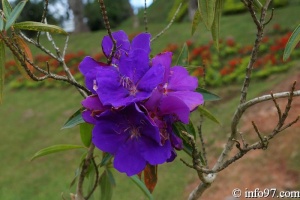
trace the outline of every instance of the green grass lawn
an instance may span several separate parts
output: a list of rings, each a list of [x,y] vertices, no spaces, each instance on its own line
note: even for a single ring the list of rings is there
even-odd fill
[[[30,162],[31,156],[37,151],[45,147],[57,144],[80,144],[79,132],[78,127],[66,130],[59,130],[69,116],[80,107],[81,97],[73,87],[65,90],[48,89],[26,90],[5,90],[3,103],[0,107],[0,157],[1,161],[0,170],[0,199],[6,200],[27,199],[39,200],[60,199],[62,191],[67,200],[70,192],[75,192],[75,187],[69,188],[69,185],[73,178],[80,161],[83,150],[76,150],[52,155]],[[179,200],[183,199],[185,189],[187,185],[195,180],[196,174],[176,159],[176,161],[159,167],[159,181],[154,194],[155,199],[174,200]],[[219,126],[208,120],[204,127],[204,131],[208,144],[212,144],[217,140],[224,139],[226,135],[219,130],[229,130],[228,122],[232,115],[234,106],[238,100],[240,86],[232,85],[225,88],[210,89],[214,92],[223,96],[234,96],[228,101],[221,101],[208,104],[208,108],[216,115],[223,125]],[[222,38],[232,36],[240,43],[251,43],[255,36],[251,20],[247,14],[223,17],[221,24]],[[101,51],[101,38],[106,34],[103,30],[99,32],[71,35],[68,48],[69,52],[83,50],[87,53],[92,54]],[[169,43],[182,43],[190,38],[190,23],[183,23],[173,25],[162,37],[153,43],[153,50],[155,54],[162,50]],[[117,183],[113,199],[123,200],[136,199],[144,199],[143,194],[129,179],[115,172]],[[274,23],[279,23],[284,28],[288,27],[292,29],[300,22],[298,13],[300,8],[299,4],[294,3],[288,7],[275,10],[274,19],[268,27],[269,31]],[[252,97],[265,91],[269,92],[274,85],[286,77],[286,74],[281,74],[262,81],[257,81],[253,84],[249,94]],[[192,39],[200,43],[207,43],[210,39],[210,33],[201,26]],[[153,24],[149,23],[149,31],[154,35],[164,28],[167,24]],[[119,28],[131,33],[143,30],[143,26],[133,30],[127,23]],[[56,35],[57,44],[62,44],[65,38]],[[197,124],[197,114],[193,114],[193,121]],[[184,153],[179,153],[179,157],[188,159]],[[219,149],[211,151],[212,155],[218,154]],[[289,73],[294,73],[300,67],[292,69]]]

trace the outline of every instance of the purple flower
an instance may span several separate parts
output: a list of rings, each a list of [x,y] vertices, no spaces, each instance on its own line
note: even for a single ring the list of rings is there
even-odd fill
[[[114,156],[114,166],[119,172],[124,172],[129,176],[135,175],[143,170],[147,163],[154,165],[161,164],[167,161],[172,155],[172,150],[169,139],[162,144],[159,130],[157,126],[151,122],[149,118],[145,115],[135,103],[133,103],[120,110],[108,110],[103,113],[97,118],[95,128],[94,126],[92,140],[96,147],[103,151],[110,153]]]
[[[134,38],[131,44],[129,42],[126,34],[122,31],[112,33],[117,43],[117,49],[111,66],[107,66],[94,60],[89,57],[87,57],[81,62],[79,67],[81,72],[84,74],[87,86],[93,93],[97,93],[103,105],[110,105],[114,107],[119,107],[128,105],[133,102],[138,102],[149,98],[153,91],[163,80],[164,72],[164,68],[160,63],[150,66],[150,61],[149,57],[150,49],[150,34],[146,33],[140,34]],[[106,56],[111,55],[112,43],[110,39],[107,35],[103,40],[102,45],[103,50]]]
[[[194,92],[198,85],[198,81],[197,78],[190,76],[185,68],[178,66],[171,67],[172,53],[168,52],[157,55],[152,59],[152,64],[162,64],[165,68],[164,80],[155,90],[149,100],[145,103],[145,107],[151,112],[158,116],[172,115],[180,121],[184,123],[189,123],[189,116],[190,112],[194,110],[199,105],[203,104],[204,100],[202,95],[196,92]]]

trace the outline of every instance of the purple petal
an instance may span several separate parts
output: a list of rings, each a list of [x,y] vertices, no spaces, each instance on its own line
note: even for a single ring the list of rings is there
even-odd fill
[[[169,159],[168,158],[167,162],[172,162],[177,156],[177,155],[174,149],[172,149],[171,155]]]
[[[118,171],[123,172],[127,174],[127,176],[131,176],[137,174],[143,170],[144,169],[146,165],[146,161],[141,155],[139,149],[138,151],[139,145],[137,142],[127,142],[121,146],[114,159],[114,166]]]
[[[178,119],[184,123],[188,123],[189,122],[189,118],[190,110],[188,106],[182,100],[175,96],[167,96],[163,98],[162,99],[159,107],[160,109],[160,114],[162,115],[175,114],[178,118]]]
[[[172,146],[178,150],[184,149],[183,148],[183,143],[182,139],[177,136],[172,132],[170,133],[169,134],[169,135]]]
[[[180,66],[176,66],[171,68],[171,76],[169,80],[167,89],[175,91],[186,90],[194,91],[197,87],[198,85],[198,81],[196,77],[193,77],[189,75],[188,71],[184,68]]]
[[[163,82],[164,83],[166,83],[168,81],[170,73],[170,69],[172,60],[172,52],[165,52],[160,54],[159,54],[155,56],[152,60],[152,66],[158,65],[161,64],[165,69],[164,77]]]
[[[113,32],[112,35],[113,37],[116,42],[116,54],[118,54],[123,51],[128,52],[130,48],[130,43],[128,39],[127,35],[124,31],[120,30],[121,31]],[[105,36],[102,41],[102,48],[103,52],[107,58],[109,56],[111,52],[113,47],[113,43],[110,37],[109,36]]]
[[[125,121],[122,115],[119,115],[110,111],[106,111],[106,112],[101,115],[101,116],[97,118],[97,122],[93,130],[92,135],[92,140],[96,147],[103,151],[113,154],[116,154],[121,145],[122,145],[127,141],[130,136],[130,135],[125,132],[124,131],[127,125],[123,123],[124,124],[120,123]]]
[[[202,95],[200,93],[189,91],[176,91],[174,92],[170,92],[166,95],[171,96],[173,96],[179,98],[181,100],[189,107],[190,111],[194,110],[196,107],[202,104],[203,104],[204,100]]]
[[[94,96],[89,96],[81,102],[84,107],[90,110],[104,110],[105,108],[99,99],[100,98],[96,95],[92,95]]]
[[[149,69],[149,58],[148,54],[144,51],[140,49],[135,49],[137,50],[129,51],[131,52],[127,55],[125,54],[120,58],[119,67],[120,73],[125,76],[130,78],[134,83],[137,83],[145,74]]]
[[[163,163],[167,161],[167,159],[171,157],[171,154],[172,148],[169,140],[166,140],[163,146],[159,145],[151,140],[149,140],[146,138],[142,138],[141,141],[139,148],[141,155],[152,165],[162,164]]]
[[[130,96],[129,91],[121,85],[120,76],[120,75],[117,69],[113,67],[109,67],[111,68],[106,68],[100,71],[98,71],[97,76],[97,86],[98,84],[97,95],[98,93],[100,99],[104,106],[109,105],[111,105],[115,107],[119,107],[125,105],[133,101],[133,96]]]
[[[143,49],[147,54],[148,55],[149,55],[151,50],[150,45],[150,41],[151,35],[148,33],[142,33],[138,35],[132,40],[131,48],[132,50],[139,49]]]
[[[161,99],[163,95],[162,94],[158,89],[155,89],[152,93],[149,99],[146,101],[145,106],[147,110],[151,111],[155,111],[158,106]]]
[[[137,89],[140,91],[139,94],[140,95],[142,94],[148,98],[156,87],[161,83],[163,79],[164,69],[162,65],[158,65],[151,67],[138,83]]]
[[[127,108],[123,110],[124,114],[126,113],[127,114],[126,118],[133,124],[137,127],[139,127],[139,132],[141,133],[141,137],[139,138],[147,138],[150,140],[151,140],[157,144],[159,144],[161,143],[161,139],[158,127],[152,124],[149,117],[143,112],[140,110],[136,104],[132,104],[127,107]]]
[[[100,62],[95,61],[93,58],[89,57],[85,57],[81,63],[79,65],[79,69],[81,73],[85,76],[85,83],[88,89],[95,94],[96,93],[94,89],[93,90],[94,82],[96,79],[96,75],[98,70],[104,67],[109,67],[105,64]]]
[[[96,124],[96,120],[92,115],[92,111],[88,110],[84,110],[82,113],[82,118],[83,118],[85,122],[92,124]]]

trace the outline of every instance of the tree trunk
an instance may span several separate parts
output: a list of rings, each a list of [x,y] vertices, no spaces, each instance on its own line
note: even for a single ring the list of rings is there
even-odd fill
[[[190,21],[192,21],[195,13],[198,8],[198,5],[197,0],[189,0],[188,12]]]
[[[74,31],[74,33],[87,32],[89,31],[89,29],[86,23],[84,23],[84,6],[82,0],[68,0],[69,5],[71,10],[73,11],[74,19],[73,18],[75,28]]]

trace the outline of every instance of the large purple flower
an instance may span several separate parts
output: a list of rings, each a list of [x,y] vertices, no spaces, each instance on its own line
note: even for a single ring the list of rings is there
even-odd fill
[[[95,128],[94,126],[92,140],[96,147],[105,152],[111,153],[114,157],[114,167],[121,172],[125,172],[129,176],[135,175],[143,170],[147,163],[154,165],[161,164],[167,161],[172,155],[172,149],[169,139],[162,144],[162,142],[158,127],[152,123],[149,119],[138,107],[134,102],[128,106],[118,111],[108,110],[104,112],[97,118]]]
[[[116,48],[117,46],[116,52],[110,67],[105,67],[100,63],[92,60],[88,57],[80,64],[80,68],[85,76],[87,85],[89,89],[97,93],[103,105],[110,105],[114,107],[119,107],[128,105],[133,102],[138,102],[149,98],[153,91],[163,80],[164,72],[165,70],[161,63],[150,65],[149,52],[150,54],[150,34],[146,33],[140,34],[134,38],[131,44],[128,40],[127,36],[123,31],[113,32],[113,36],[117,43]],[[112,43],[110,39],[107,35],[103,40],[102,45],[103,51],[107,57],[111,55]]]

